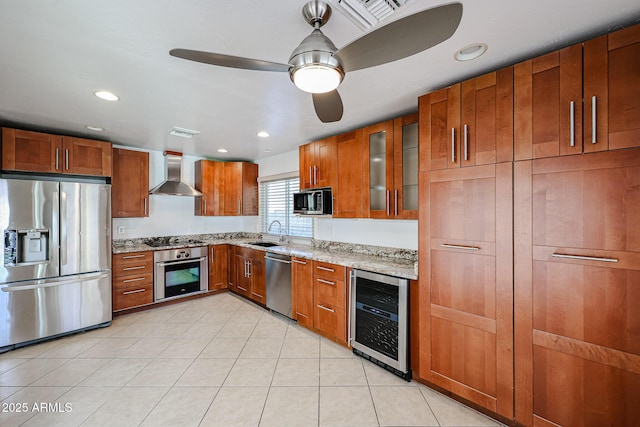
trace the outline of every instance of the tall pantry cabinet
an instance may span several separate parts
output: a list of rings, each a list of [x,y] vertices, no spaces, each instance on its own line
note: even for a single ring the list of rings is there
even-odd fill
[[[421,162],[420,167],[419,271],[420,285],[420,377],[482,407],[508,418],[513,418],[513,352],[512,209],[512,167],[511,156],[513,116],[512,68],[507,68],[421,97],[419,101]]]

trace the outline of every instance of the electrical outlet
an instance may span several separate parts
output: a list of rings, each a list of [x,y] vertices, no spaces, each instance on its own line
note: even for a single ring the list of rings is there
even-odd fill
[[[125,227],[123,226],[118,226],[117,231],[118,235],[123,235],[125,232]]]

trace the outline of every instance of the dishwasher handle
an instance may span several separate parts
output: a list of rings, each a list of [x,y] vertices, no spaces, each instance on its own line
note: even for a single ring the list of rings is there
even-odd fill
[[[265,255],[265,259],[274,261],[286,264],[291,264],[291,261],[289,260],[285,260],[277,258],[270,257],[267,255]]]

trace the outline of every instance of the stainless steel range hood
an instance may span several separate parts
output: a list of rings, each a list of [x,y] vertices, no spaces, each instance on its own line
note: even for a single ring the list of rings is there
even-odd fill
[[[173,151],[164,151],[165,161],[165,180],[160,184],[149,191],[149,194],[156,195],[171,195],[196,197],[204,195],[201,192],[195,189],[188,184],[181,181],[181,171],[182,153]]]

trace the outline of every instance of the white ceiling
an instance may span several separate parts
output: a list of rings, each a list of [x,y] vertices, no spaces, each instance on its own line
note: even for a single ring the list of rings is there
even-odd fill
[[[190,154],[225,159],[257,159],[289,151],[307,142],[416,110],[418,96],[440,87],[639,21],[640,7],[638,0],[460,0],[464,6],[462,21],[452,38],[426,51],[400,61],[348,74],[339,88],[345,111],[342,121],[325,125],[316,118],[310,95],[297,89],[286,74],[231,69],[182,60],[168,55],[170,48],[194,49],[286,63],[291,52],[312,29],[302,18],[301,9],[306,0],[187,0],[52,0],[44,1],[2,0],[0,6],[0,124],[109,140],[118,144],[156,150],[171,149]],[[365,33],[336,9],[328,23],[322,31],[340,48]],[[468,62],[455,62],[453,52],[476,41],[486,43],[490,48],[481,58]],[[413,0],[391,20],[448,2],[438,0]],[[199,130],[200,134],[191,140],[168,135],[173,126]],[[109,103],[94,97],[93,92],[104,89],[117,93],[122,100]],[[272,136],[263,140],[255,135],[258,130],[267,130]],[[104,127],[104,132],[88,131],[86,125]],[[217,154],[217,148],[228,148],[228,154]]]

